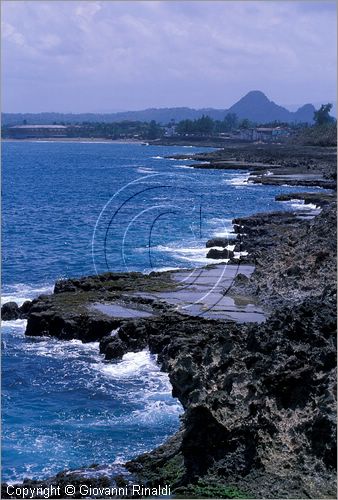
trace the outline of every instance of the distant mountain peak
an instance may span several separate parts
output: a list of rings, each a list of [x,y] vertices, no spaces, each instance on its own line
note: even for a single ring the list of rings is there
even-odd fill
[[[305,104],[299,107],[297,111],[302,110],[311,110],[315,111],[315,108],[313,104],[308,103],[306,104]]]
[[[249,91],[245,96],[240,99],[240,101],[253,99],[262,101],[266,102],[270,102],[266,95],[261,91],[259,90],[251,90],[253,91]]]
[[[302,121],[311,123],[313,119],[313,105],[304,105],[301,109],[294,113],[279,105],[269,99],[262,91],[254,90],[249,92],[231,107],[228,111],[235,114],[240,118],[246,118],[254,122],[263,123],[267,123],[277,121],[289,123]]]

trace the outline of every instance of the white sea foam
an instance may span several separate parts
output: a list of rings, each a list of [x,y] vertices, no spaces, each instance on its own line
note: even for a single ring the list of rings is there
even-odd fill
[[[121,361],[113,363],[107,363],[103,361],[91,365],[93,369],[97,371],[99,376],[116,383],[122,381],[128,381],[129,385],[128,400],[139,402],[141,397],[143,407],[132,412],[130,416],[130,422],[137,421],[144,424],[159,423],[160,420],[165,420],[171,415],[177,415],[182,413],[182,408],[179,402],[172,399],[171,396],[172,387],[169,380],[168,374],[160,371],[160,367],[157,363],[157,356],[150,353],[148,349],[137,352],[130,352],[124,355]],[[143,381],[143,386],[140,392],[139,381]],[[126,418],[124,415],[122,424],[126,425]],[[134,387],[135,382],[138,384]],[[114,417],[115,422],[118,420]]]
[[[294,209],[299,210],[303,210],[305,208],[303,200],[290,200],[290,201],[289,205]]]
[[[194,167],[193,166],[181,165],[177,164],[179,165],[174,165],[175,168],[188,169],[194,169]]]
[[[141,424],[151,425],[152,424],[159,424],[162,420],[167,421],[169,415],[178,416],[182,414],[182,407],[179,403],[175,404],[168,404],[164,401],[153,401],[145,405],[145,409],[133,411],[131,415],[132,420],[136,420]]]
[[[234,252],[234,259],[238,259],[242,256],[247,256],[248,254],[248,252],[247,251],[243,251],[241,252]]]
[[[31,300],[37,296],[41,294],[45,294],[52,293],[54,287],[50,285],[36,287],[27,285],[26,284],[18,283],[18,284],[7,286],[5,290],[1,296],[1,304],[8,302],[13,301],[21,305],[27,300]]]
[[[165,252],[174,253],[197,255],[201,255],[206,253],[207,249],[204,247],[185,247],[171,246],[159,245],[154,249],[156,250]]]
[[[150,158],[155,159],[164,159],[164,157],[160,156],[153,156]]]
[[[231,231],[223,230],[225,231],[217,231],[213,232],[213,237],[225,238],[229,238],[229,241],[232,241],[236,235],[236,234]]]
[[[310,203],[307,204],[303,201],[305,200],[290,200],[292,208],[296,209],[305,210],[317,210],[321,207],[319,207],[314,204]]]
[[[99,352],[99,342],[84,344],[78,340],[64,341],[46,337],[38,338],[25,337],[20,345],[20,349],[24,349],[26,357],[31,355],[33,360],[40,356],[53,358],[44,366],[56,366],[52,361],[59,359],[57,376],[52,378],[49,386],[49,374],[56,368],[47,368],[43,374],[36,373],[31,385],[40,387],[45,384],[49,394],[53,389],[65,391],[75,391],[86,388],[94,398],[107,398],[113,402],[109,407],[101,409],[99,399],[96,412],[89,404],[87,410],[81,403],[75,413],[64,406],[53,416],[54,420],[72,430],[76,436],[89,427],[99,430],[112,429],[113,433],[131,430],[149,428],[152,432],[155,428],[163,430],[163,439],[169,432],[183,410],[179,402],[171,397],[172,388],[167,374],[160,371],[156,356],[145,350],[126,354],[121,361],[107,362]],[[45,452],[52,435],[48,427],[43,429],[46,434],[38,431],[31,435],[31,429],[22,428],[25,443],[39,452]],[[118,442],[119,454],[115,457],[114,465],[124,463],[130,456],[131,444],[127,441],[125,447]],[[54,461],[52,453],[51,459],[39,472],[40,476],[49,476],[62,467]],[[56,455],[63,457],[65,452],[63,440],[53,439]],[[145,452],[143,440],[133,445],[133,454]],[[17,471],[13,468],[10,475],[17,480],[22,480],[22,470]],[[25,477],[34,477],[37,471],[26,466]],[[23,319],[7,324],[23,327],[26,323]],[[23,450],[21,440],[11,445],[19,451]],[[88,476],[94,474],[93,470],[88,469]],[[103,471],[103,467],[95,473]],[[121,407],[122,411],[114,410]]]
[[[226,219],[220,218],[213,218],[208,221],[208,225],[211,226],[212,230],[212,236],[215,237],[231,238],[234,234],[233,232],[233,228],[232,219],[224,218]]]
[[[221,246],[217,246],[209,247],[207,249],[208,251],[213,249],[216,250],[221,251],[226,250],[233,251],[233,250],[235,247],[235,245],[228,245],[225,247]]]
[[[202,247],[189,247],[169,246],[159,245],[153,249],[161,252],[173,254],[174,257],[184,262],[192,262],[196,264],[226,263],[230,259],[215,259],[207,258],[206,256],[210,248]]]
[[[289,199],[291,200],[282,201],[282,203],[289,205],[292,209],[297,210],[307,211],[312,212],[310,211],[315,211],[319,213],[322,209],[320,207],[312,203],[305,203],[305,201],[300,199]]]
[[[90,365],[91,369],[97,372],[96,384],[102,382],[102,376],[109,388],[113,384],[128,383],[128,394],[124,396],[127,400],[139,403],[142,400],[142,408],[135,410],[131,413],[129,418],[124,415],[121,424],[132,423],[136,420],[141,423],[145,423],[158,422],[163,419],[167,419],[171,415],[176,415],[182,413],[182,408],[180,404],[177,400],[173,400],[171,396],[172,387],[167,373],[161,372],[159,365],[157,363],[157,356],[150,353],[147,348],[139,352],[130,352],[124,355],[121,361],[106,363],[101,355],[99,362],[95,362]],[[120,418],[112,415],[113,423],[117,423]],[[104,415],[102,423],[107,424],[107,416]],[[139,382],[142,382],[142,388],[140,388]]]
[[[83,344],[80,340],[62,341],[45,337],[29,341],[24,344],[25,350],[37,356],[56,358],[62,358],[67,374],[71,362],[71,370],[77,372],[77,384],[83,385],[96,392],[113,395],[119,400],[123,397],[127,401],[138,404],[142,403],[142,407],[132,412],[128,418],[125,414],[121,419],[113,413],[103,413],[96,416],[95,421],[90,424],[96,426],[111,424],[119,424],[124,425],[129,422],[134,425],[135,420],[144,423],[159,422],[171,415],[182,413],[182,408],[178,401],[173,400],[171,396],[172,388],[167,373],[161,372],[157,360],[157,356],[150,353],[148,349],[138,352],[130,352],[124,355],[121,361],[113,362],[104,361],[104,356],[99,353],[99,342],[94,342]],[[81,426],[78,418],[69,415],[66,421]],[[124,395],[125,387],[126,382],[128,386],[128,393]],[[85,417],[82,425],[87,425]]]
[[[208,222],[209,225],[227,227],[225,228],[229,228],[229,229],[233,227],[232,224],[232,219],[230,218],[224,218],[214,217],[216,218],[211,218]]]
[[[99,354],[99,342],[82,343],[80,340],[75,339],[68,341],[61,341],[57,339],[48,337],[39,337],[34,339],[34,341],[26,343],[24,347],[26,351],[34,353],[34,355],[55,358],[70,358],[74,359],[79,358],[84,355],[94,355],[96,363],[100,359]]]
[[[103,364],[99,364],[93,368],[100,370],[100,372],[113,379],[131,378],[155,371],[161,373],[154,357],[150,354],[148,350],[144,350],[139,352],[130,352],[124,355],[121,361],[116,363]]]
[[[18,319],[14,320],[6,321],[4,325],[5,327],[19,329],[21,330],[26,328],[27,322],[27,320],[23,319]]]
[[[228,259],[218,259],[208,258],[205,256],[206,257],[191,258],[185,257],[179,257],[183,260],[190,261],[192,261],[197,264],[205,264],[222,263],[226,263],[230,260]]]
[[[225,248],[225,249],[232,252],[234,250],[235,246],[235,245],[228,244]],[[223,250],[224,248],[222,247],[214,247],[214,248]]]
[[[223,180],[223,183],[229,185],[236,187],[240,187],[247,186],[250,173],[246,173],[244,174],[236,174],[231,176],[231,178],[227,178]]]
[[[156,267],[158,268],[153,268],[148,271],[148,275],[151,272],[160,272],[173,271],[181,269],[178,267]]]

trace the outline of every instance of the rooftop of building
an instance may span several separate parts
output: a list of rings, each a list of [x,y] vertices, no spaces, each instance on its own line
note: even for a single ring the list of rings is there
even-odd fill
[[[68,126],[60,125],[17,125],[9,127],[11,129],[66,129],[67,127]]]

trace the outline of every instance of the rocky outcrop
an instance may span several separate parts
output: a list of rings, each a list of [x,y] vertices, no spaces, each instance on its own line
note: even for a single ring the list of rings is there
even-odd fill
[[[167,341],[161,348],[159,359],[170,375],[174,393],[186,408],[181,445],[176,455],[180,473],[176,483],[177,493],[199,496],[208,491],[208,485],[216,484],[215,496],[226,492],[229,487],[255,498],[325,498],[335,496],[336,436],[336,279],[336,220],[335,205],[330,204],[313,220],[297,220],[293,214],[263,214],[235,221],[248,235],[257,268],[250,279],[239,273],[234,288],[241,292],[249,290],[270,306],[278,307],[265,323],[258,325],[236,325],[232,323],[187,320],[165,326]],[[151,454],[131,463],[130,468],[144,475],[162,477],[163,468]],[[152,332],[149,337],[148,343],[157,352],[152,339],[156,338]],[[173,459],[168,449],[168,461],[173,464]]]
[[[3,320],[23,318],[27,319],[26,336],[51,336],[63,340],[79,339],[84,342],[99,341],[121,326],[127,321],[125,317],[119,315],[125,306],[137,316],[137,311],[151,311],[158,314],[166,310],[171,310],[172,307],[154,299],[132,295],[140,290],[153,292],[171,290],[175,289],[176,284],[172,279],[170,273],[154,273],[147,275],[140,273],[110,273],[67,280],[60,280],[55,284],[54,293],[50,295],[41,295],[32,301],[27,301],[20,308],[14,301],[4,304],[1,311]],[[110,305],[118,304],[117,314],[107,314],[94,307],[95,303],[106,303]],[[127,351],[122,352],[120,344],[120,355]]]
[[[305,205],[308,204],[314,204],[320,207],[324,206],[335,201],[336,201],[336,193],[325,192],[317,192],[313,193],[307,192],[294,193],[282,194],[275,197],[276,201],[282,201],[299,200],[304,201]]]
[[[264,251],[272,251],[273,248],[277,247],[290,226],[296,228],[305,222],[298,218],[298,212],[270,212],[268,213],[261,213],[246,217],[233,219],[234,231],[237,235],[234,251],[239,252],[248,252],[247,256],[241,257],[241,261],[255,264],[258,257]]]
[[[230,245],[235,245],[237,237],[235,233],[226,238],[212,238],[206,242],[206,248],[211,248],[207,253],[206,257],[214,259],[233,259],[234,255],[233,251],[228,248],[234,248]]]
[[[20,316],[20,312],[18,304],[15,302],[6,302],[1,308],[1,316],[2,320],[6,320],[5,321],[18,319]]]
[[[284,308],[274,313],[267,323],[243,325],[214,321],[178,318],[174,323],[160,318],[147,324],[148,343],[152,351],[159,353],[159,361],[169,374],[175,396],[179,398],[186,410],[181,444],[177,452],[183,459],[181,474],[175,483],[178,488],[202,480],[233,486],[254,498],[271,496],[271,485],[278,497],[312,497],[334,495],[335,439],[335,368],[336,364],[335,327],[336,310],[334,290],[330,289],[321,296],[320,301],[312,298],[293,308]],[[138,470],[142,477],[160,468],[156,457],[152,468],[151,454],[129,464],[132,471]],[[172,457],[169,448],[167,458],[172,461]]]
[[[7,321],[19,319],[27,319],[31,308],[32,302],[27,300],[19,307],[16,302],[8,302],[2,305],[1,310],[1,316],[2,320]]]
[[[225,248],[230,244],[232,243],[236,236],[234,235],[232,235],[227,238],[213,238],[207,241],[206,244],[206,248],[218,247],[222,247]]]
[[[298,146],[287,144],[248,144],[236,142],[214,152],[198,153],[191,158],[196,161],[191,167],[202,169],[243,170],[250,172],[249,182],[273,185],[319,186],[329,189],[336,189],[336,148],[330,148],[303,146]],[[200,160],[204,163],[196,163]]]
[[[335,376],[336,356],[335,339],[336,313],[335,290],[330,286],[318,297],[311,297],[292,307],[279,308],[264,324],[244,324],[191,317],[168,312],[156,317],[128,320],[100,340],[100,351],[109,359],[117,359],[128,350],[138,350],[147,346],[158,358],[163,370],[168,371],[174,394],[185,408],[182,431],[153,453],[144,455],[126,464],[127,468],[141,481],[148,486],[170,482],[174,495],[200,496],[209,483],[214,486],[214,496],[234,494],[238,496],[285,498],[326,498],[334,495],[335,439]],[[54,485],[65,484],[63,474],[52,479]],[[70,477],[67,484],[78,484],[77,479]]]
[[[281,186],[285,185],[294,186],[300,186],[315,187],[319,186],[325,189],[336,189],[336,181],[334,180],[326,179],[320,176],[316,177],[311,177],[311,174],[307,175],[300,174],[300,175],[295,174],[293,170],[291,169],[283,173],[276,171],[276,173],[272,175],[267,175],[267,171],[263,174],[253,174],[249,177],[248,181],[249,183],[269,185],[277,185]]]
[[[255,271],[244,286],[235,279],[232,289],[240,291],[245,290],[258,296],[261,302],[275,306],[285,304],[295,304],[308,297],[320,296],[327,287],[335,287],[336,280],[336,205],[331,203],[323,208],[322,212],[313,219],[307,220],[293,216],[289,213],[264,214],[236,220],[235,231],[241,231],[240,248],[249,251],[249,257],[255,264]]]
[[[207,162],[200,165],[200,168],[213,168],[213,164],[222,163],[230,164],[232,162],[233,167],[238,164],[250,172],[261,168],[263,170],[274,168],[292,168],[294,172],[301,173],[311,173],[316,172],[321,173],[327,178],[336,179],[336,148],[330,148],[303,146],[298,146],[287,144],[247,144],[238,142],[226,146],[216,151],[185,155],[185,158],[190,158],[199,161]]]
[[[100,342],[100,352],[104,354],[106,360],[119,359],[126,353],[130,351],[137,352],[148,346],[148,338],[145,326],[145,320],[132,320],[130,321],[125,321],[119,329],[102,338]]]
[[[218,259],[230,259],[234,257],[234,253],[226,248],[223,249],[211,248],[208,252],[206,256],[207,258]]]

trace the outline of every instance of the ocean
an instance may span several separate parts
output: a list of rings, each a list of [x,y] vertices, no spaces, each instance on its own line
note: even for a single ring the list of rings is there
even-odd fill
[[[211,262],[206,256],[205,242],[211,237],[228,235],[232,230],[231,219],[263,211],[299,209],[299,202],[275,202],[275,196],[282,193],[298,192],[304,188],[284,186],[262,186],[247,183],[248,172],[192,169],[191,161],[166,158],[171,155],[207,151],[211,148],[145,146],[140,144],[69,142],[46,142],[4,142],[2,146],[3,159],[2,184],[2,303],[13,300],[20,304],[42,293],[51,292],[56,279],[113,271],[139,271],[147,273],[157,270],[198,267]],[[55,339],[24,337],[25,320],[16,320],[2,323],[2,481],[15,482],[27,478],[44,478],[68,468],[86,467],[94,463],[103,464],[110,468],[157,446],[178,429],[183,408],[172,396],[168,376],[160,371],[155,356],[146,351],[126,354],[121,362],[105,362],[99,352],[97,343],[82,344],[78,341],[62,342]]]

